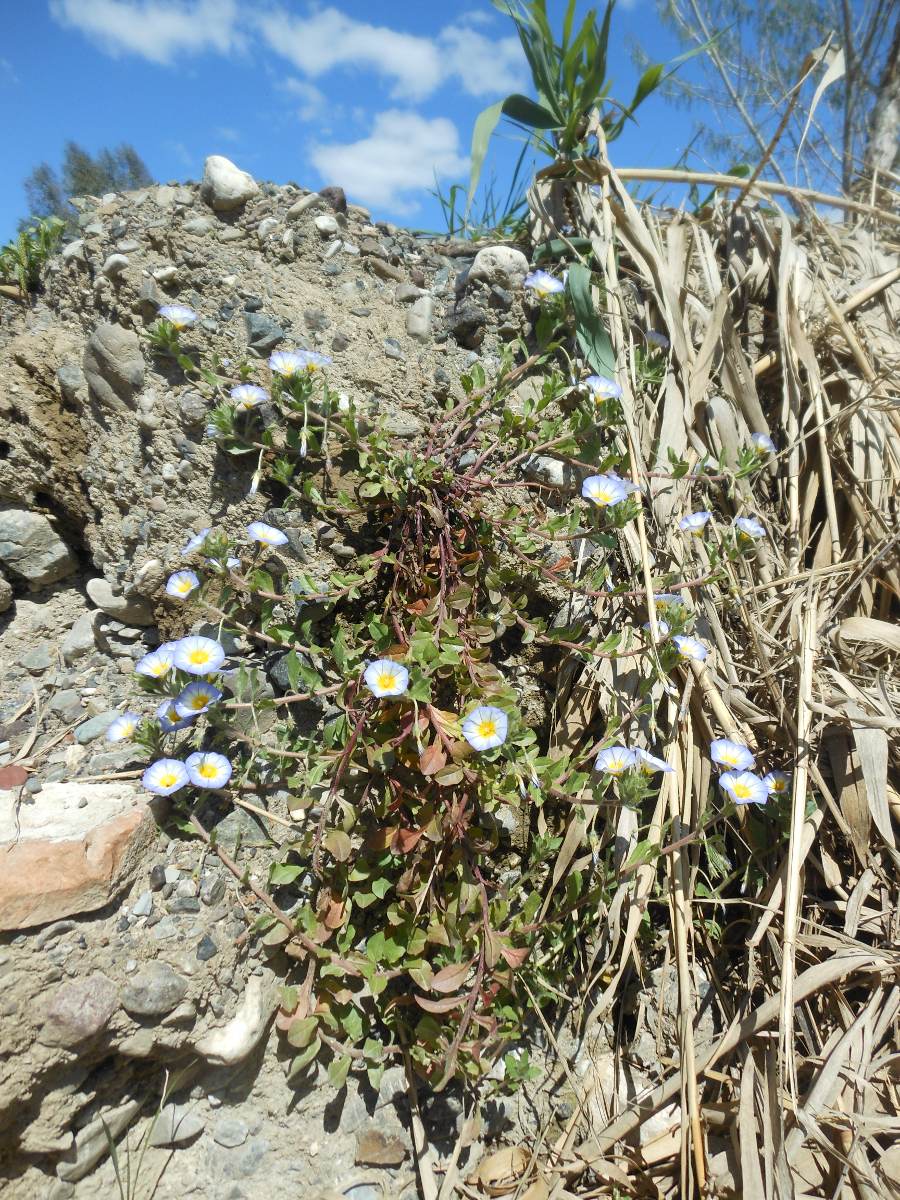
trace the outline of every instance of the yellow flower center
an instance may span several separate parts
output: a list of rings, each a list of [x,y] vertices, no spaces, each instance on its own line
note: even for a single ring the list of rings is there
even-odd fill
[[[776,778],[771,782],[772,790],[776,793],[783,793],[786,789],[786,780]]]
[[[166,673],[168,666],[167,662],[161,661],[151,665],[151,674],[158,677]]]
[[[738,782],[733,785],[733,794],[736,799],[749,799],[752,793],[750,787],[746,783]]]
[[[209,660],[209,652],[201,648],[190,651],[188,658],[192,665],[205,665]]]
[[[198,693],[191,698],[190,705],[194,710],[200,710],[206,706],[210,698],[208,695],[202,693]]]
[[[177,782],[178,776],[173,772],[169,771],[162,774],[159,779],[160,786],[165,787],[169,787],[173,785]]]
[[[214,779],[218,773],[218,770],[214,763],[204,762],[199,766],[198,771],[199,775],[206,779]]]
[[[483,739],[489,739],[495,737],[497,732],[497,726],[495,718],[486,718],[479,722],[477,728],[477,735]]]
[[[182,580],[177,585],[179,592],[186,593],[190,591],[192,585],[190,580]]]
[[[385,691],[392,690],[397,686],[398,678],[396,672],[384,671],[378,677],[378,687]]]

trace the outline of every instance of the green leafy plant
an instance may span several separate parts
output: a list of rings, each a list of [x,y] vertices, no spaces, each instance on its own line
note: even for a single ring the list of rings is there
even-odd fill
[[[18,237],[0,249],[0,277],[16,283],[23,297],[34,293],[39,286],[41,270],[58,246],[64,227],[64,221],[52,216],[36,221],[20,232]]]
[[[561,41],[557,41],[548,19],[546,0],[491,0],[495,7],[513,20],[530,69],[537,99],[515,93],[483,110],[475,122],[472,141],[469,198],[474,197],[493,132],[502,116],[527,134],[529,143],[553,159],[587,156],[597,151],[588,138],[589,115],[597,108],[607,142],[615,140],[641,104],[666,78],[664,64],[652,64],[643,72],[629,105],[622,105],[610,96],[611,82],[607,77],[607,55],[614,0],[608,0],[600,25],[594,9],[590,10],[577,30],[575,26],[576,0],[569,0],[564,16]]]

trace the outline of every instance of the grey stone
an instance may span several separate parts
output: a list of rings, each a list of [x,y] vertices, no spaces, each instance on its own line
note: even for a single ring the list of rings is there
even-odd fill
[[[158,1114],[153,1124],[149,1139],[149,1145],[155,1147],[177,1147],[187,1144],[203,1131],[205,1124],[202,1118],[185,1105],[168,1104]]]
[[[104,405],[122,411],[127,409],[144,383],[144,363],[137,334],[113,323],[103,323],[92,333],[84,353],[83,368],[90,390]]]
[[[200,911],[200,902],[196,897],[176,896],[171,899],[167,904],[167,910],[171,913],[175,914],[184,913],[194,913]]]
[[[196,955],[199,961],[207,961],[215,956],[218,952],[218,947],[211,937],[207,933],[197,945]]]
[[[65,1160],[59,1162],[56,1167],[58,1179],[68,1182],[75,1182],[86,1176],[109,1151],[109,1139],[116,1140],[125,1130],[141,1109],[141,1101],[130,1100],[116,1108],[107,1110],[79,1131]]]
[[[248,201],[259,194],[259,187],[253,178],[224,156],[213,155],[206,158],[200,190],[201,197],[216,211],[231,211],[241,207]]]
[[[35,589],[57,582],[71,574],[77,567],[76,559],[57,533],[47,517],[42,514],[19,509],[8,509],[0,513],[0,561],[10,572],[26,581],[31,589]]]
[[[501,246],[486,248],[477,253],[469,271],[468,280],[482,280],[490,284],[510,288],[517,288],[521,286],[525,276],[529,270],[528,260],[522,252],[512,247]]]
[[[347,210],[347,205],[346,196],[343,188],[333,185],[329,185],[320,189],[319,195],[328,203],[335,212],[342,214],[346,214]]]
[[[286,216],[288,220],[296,220],[304,213],[312,209],[325,207],[326,203],[322,196],[314,192],[298,199],[287,211]]]
[[[205,905],[212,906],[219,903],[225,895],[225,882],[220,873],[206,872],[203,877],[198,896]]]
[[[139,296],[139,301],[142,311],[149,316],[154,316],[165,301],[156,281],[152,276],[147,276],[142,279]]]
[[[55,659],[51,647],[48,643],[41,643],[21,656],[19,660],[20,664],[33,674],[38,674],[51,668],[54,664]]]
[[[11,607],[13,600],[13,591],[12,586],[6,578],[0,575],[0,614],[6,611]]]
[[[280,227],[280,221],[274,217],[267,217],[262,220],[259,225],[257,231],[257,236],[262,243]]]
[[[390,358],[398,360],[403,358],[402,348],[397,340],[392,338],[386,338],[383,343],[385,354]]]
[[[70,242],[62,249],[61,256],[64,261],[86,261],[85,248],[84,240],[79,238]]]
[[[215,227],[215,223],[209,217],[201,216],[197,216],[185,221],[181,229],[185,232],[197,236],[202,236],[212,231]]]
[[[64,662],[68,665],[92,652],[95,648],[94,615],[87,612],[78,618],[63,640],[60,647]]]
[[[50,710],[56,714],[60,715],[79,706],[80,702],[78,692],[72,689],[64,689],[54,694],[49,703]]]
[[[399,284],[396,290],[395,297],[398,303],[407,304],[411,304],[422,296],[423,293],[421,288],[411,283],[405,282]]]
[[[151,869],[149,875],[149,883],[152,891],[157,892],[163,888],[166,882],[165,871],[165,867],[161,864],[155,864]]]
[[[243,809],[234,809],[215,825],[217,844],[230,853],[234,852],[238,839],[244,845],[258,845],[266,841],[266,832],[261,820],[253,816]]]
[[[580,485],[583,473],[576,468],[550,457],[537,455],[529,457],[522,463],[522,471],[526,478],[534,482],[543,483],[552,487],[573,489]]]
[[[239,1118],[226,1116],[219,1119],[213,1129],[213,1139],[217,1144],[226,1148],[235,1148],[243,1145],[249,1135],[249,1126]]]
[[[114,984],[102,973],[93,973],[85,978],[73,980],[62,985],[51,1000],[39,1038],[43,1044],[69,1049],[94,1038],[104,1030],[119,1005],[119,998]]]
[[[75,402],[79,394],[86,385],[86,380],[83,372],[77,364],[64,364],[57,369],[57,378],[63,397],[70,402]]]
[[[78,743],[84,745],[94,740],[104,734],[110,725],[120,714],[118,710],[108,710],[89,719],[75,728],[74,735]]]
[[[244,320],[247,332],[249,348],[260,354],[266,354],[283,341],[286,335],[284,330],[271,318],[261,313],[244,311]]]
[[[157,960],[147,964],[129,982],[122,991],[121,1005],[130,1015],[140,1017],[157,1017],[171,1012],[184,998],[188,990],[188,981],[176,972],[167,964]]]
[[[123,254],[115,253],[108,256],[101,269],[102,274],[109,278],[119,278],[127,268],[129,264],[129,259]]]
[[[420,340],[427,340],[431,332],[434,305],[432,297],[426,294],[420,297],[413,304],[407,316],[406,326],[408,335]]]
[[[179,397],[178,406],[182,421],[189,426],[198,426],[205,423],[207,415],[207,405],[202,395],[198,392],[190,391]]]
[[[153,899],[151,891],[145,891],[140,895],[138,899],[132,907],[131,912],[133,916],[149,916],[153,908]]]
[[[448,312],[447,327],[458,343],[466,349],[477,350],[480,346],[484,336],[484,328],[487,318],[486,313],[476,304],[466,301],[456,305]]]
[[[127,596],[118,595],[104,577],[96,577],[87,581],[86,588],[88,595],[94,604],[106,614],[129,625],[147,626],[153,623],[153,613],[152,606],[146,598],[135,595]]]
[[[367,261],[373,273],[386,281],[394,281],[399,282],[404,279],[404,273],[402,269],[377,257],[371,257]]]

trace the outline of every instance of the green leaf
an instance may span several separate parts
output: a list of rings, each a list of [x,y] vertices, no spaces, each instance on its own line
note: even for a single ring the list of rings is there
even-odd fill
[[[595,372],[608,378],[614,378],[616,361],[611,341],[604,325],[594,308],[591,293],[591,275],[583,264],[577,263],[570,266],[567,279],[567,289],[571,299],[576,323],[576,334],[579,345],[589,364]]]
[[[309,1046],[316,1037],[319,1024],[317,1016],[308,1016],[291,1024],[288,1030],[287,1039],[290,1045],[298,1049]]]
[[[483,167],[491,138],[503,111],[503,100],[498,100],[496,104],[490,104],[477,115],[472,132],[472,148],[470,154],[472,165],[469,171],[469,188],[466,198],[466,210],[463,214],[463,225],[467,222]]]
[[[269,884],[274,887],[288,885],[294,882],[297,878],[303,874],[306,868],[300,865],[290,865],[281,863],[271,865],[269,877]]]
[[[545,107],[525,95],[519,94],[513,94],[506,97],[501,104],[501,110],[503,115],[520,124],[541,129],[552,129],[557,127],[559,123],[557,117]]]
[[[350,1057],[346,1055],[341,1055],[332,1061],[328,1068],[328,1077],[330,1082],[335,1088],[339,1090],[344,1087],[352,1061]]]
[[[321,1040],[317,1037],[294,1058],[291,1064],[291,1069],[286,1079],[290,1082],[308,1065],[316,1058],[320,1051],[322,1046]]]
[[[379,495],[382,490],[381,482],[369,481],[360,485],[359,490],[359,496],[362,498],[373,498]]]

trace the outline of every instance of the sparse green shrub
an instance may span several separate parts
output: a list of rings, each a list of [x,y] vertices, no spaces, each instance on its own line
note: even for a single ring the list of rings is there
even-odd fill
[[[54,216],[38,220],[20,232],[16,239],[6,244],[0,251],[0,278],[16,283],[23,297],[34,293],[39,286],[41,270],[58,246],[65,223]]]

